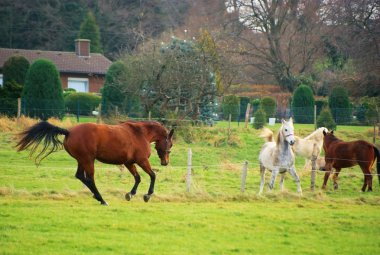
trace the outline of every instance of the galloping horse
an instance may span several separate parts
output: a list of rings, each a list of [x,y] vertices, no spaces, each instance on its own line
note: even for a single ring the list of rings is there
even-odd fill
[[[40,143],[43,142],[42,150],[35,159],[40,161],[51,153],[58,150],[63,143],[58,139],[58,135],[65,135],[63,145],[65,149],[71,156],[77,160],[78,166],[75,176],[85,184],[93,194],[95,199],[101,202],[102,205],[107,205],[96,187],[94,177],[94,164],[95,158],[101,162],[111,164],[124,164],[134,177],[135,183],[131,191],[124,196],[129,201],[135,193],[140,182],[140,176],[137,171],[135,164],[139,165],[150,177],[151,182],[149,188],[148,193],[144,195],[144,201],[148,202],[154,191],[155,175],[150,165],[149,158],[151,154],[151,143],[155,141],[155,148],[161,161],[161,165],[166,166],[169,162],[169,155],[172,144],[173,128],[169,133],[164,126],[157,122],[141,122],[129,121],[114,125],[98,124],[90,123],[80,124],[67,130],[53,125],[45,121],[38,123],[21,133],[21,138],[17,145],[19,151],[31,148],[30,155],[33,155]]]
[[[372,191],[372,180],[371,169],[377,157],[377,172],[380,183],[380,152],[375,146],[365,141],[360,140],[349,142],[345,142],[334,136],[333,131],[329,132],[324,132],[324,142],[323,146],[325,153],[325,158],[326,164],[325,169],[326,171],[322,188],[325,189],[330,173],[334,167],[336,171],[333,177],[334,189],[338,188],[337,178],[342,168],[346,168],[359,165],[364,175],[364,183],[361,190],[364,192],[368,186],[368,191]]]
[[[293,176],[297,185],[297,192],[302,193],[302,190],[300,184],[300,179],[296,172],[295,165],[295,157],[291,147],[295,142],[293,122],[291,117],[288,121],[282,120],[282,125],[278,133],[276,141],[273,140],[273,132],[268,129],[264,129],[260,136],[266,139],[267,142],[262,147],[259,157],[261,177],[260,188],[259,194],[261,194],[263,190],[265,177],[265,169],[267,168],[272,172],[271,179],[269,184],[269,188],[273,190],[274,183],[277,176],[280,171],[281,177],[280,183],[281,191],[283,188],[284,178],[287,170]]]

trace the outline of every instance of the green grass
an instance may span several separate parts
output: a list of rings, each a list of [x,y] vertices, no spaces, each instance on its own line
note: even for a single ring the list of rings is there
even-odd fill
[[[15,153],[13,134],[0,133],[0,254],[376,254],[380,252],[380,231],[378,225],[380,221],[380,190],[378,178],[374,178],[374,193],[360,193],[363,176],[358,167],[343,169],[339,181],[339,190],[334,191],[329,181],[327,191],[320,191],[323,173],[317,173],[317,191],[309,192],[310,172],[301,170],[304,160],[298,158],[296,164],[304,192],[302,197],[297,195],[295,185],[288,174],[285,182],[286,192],[278,192],[278,179],[274,191],[265,191],[263,196],[257,196],[259,184],[258,154],[263,142],[258,136],[258,131],[234,126],[228,142],[227,137],[226,123],[219,123],[213,128],[189,128],[177,130],[178,134],[171,156],[171,164],[167,167],[160,166],[156,152],[152,150],[151,162],[157,173],[155,194],[149,203],[142,202],[142,195],[146,193],[149,183],[149,177],[139,169],[142,179],[137,196],[127,203],[123,195],[133,187],[133,179],[127,170],[97,162],[95,175],[98,188],[110,206],[102,207],[74,176],[76,168],[75,160],[62,151],[52,154],[37,168],[26,152]],[[363,139],[371,141],[371,127],[338,127],[336,135],[345,140]],[[187,151],[190,147],[193,154],[193,170],[191,192],[186,192]],[[245,194],[240,193],[241,168],[246,159],[249,163]],[[312,125],[296,125],[296,134],[303,136],[313,131]]]

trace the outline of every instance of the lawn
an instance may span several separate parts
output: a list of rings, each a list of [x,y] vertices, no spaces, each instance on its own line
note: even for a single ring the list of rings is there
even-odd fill
[[[317,173],[317,188],[314,193],[309,190],[310,172],[302,170],[304,159],[297,159],[297,168],[302,181],[303,195],[298,195],[292,179],[287,175],[284,192],[278,191],[278,179],[273,192],[265,191],[262,197],[257,195],[259,186],[258,153],[263,142],[255,129],[244,129],[243,124],[233,125],[229,137],[226,123],[218,123],[215,127],[203,128],[188,128],[178,131],[172,153],[170,166],[161,167],[156,153],[152,153],[151,162],[157,173],[155,194],[149,203],[143,203],[142,196],[148,189],[149,177],[141,171],[142,181],[136,196],[129,202],[124,199],[124,194],[133,186],[133,179],[125,169],[96,162],[96,175],[97,187],[110,206],[106,207],[100,205],[74,176],[76,169],[75,161],[63,150],[51,155],[37,168],[26,152],[16,153],[14,149],[14,135],[8,131],[0,134],[0,254],[333,254],[376,254],[380,252],[380,231],[378,227],[380,220],[380,187],[378,179],[374,177],[374,193],[360,193],[363,176],[358,167],[343,169],[339,179],[340,189],[334,192],[330,181],[326,191],[320,190],[323,176],[322,172]],[[363,139],[371,141],[371,127],[338,127],[336,135],[346,140]],[[190,148],[193,154],[191,191],[186,192],[187,153]],[[240,192],[241,170],[244,160],[248,160],[248,171],[245,193]],[[297,135],[304,136],[313,130],[312,125],[295,125]]]

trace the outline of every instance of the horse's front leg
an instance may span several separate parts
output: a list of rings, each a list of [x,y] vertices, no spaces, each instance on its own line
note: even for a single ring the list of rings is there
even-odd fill
[[[261,163],[260,166],[260,176],[261,174],[260,186],[259,195],[262,194],[263,188],[264,188],[265,178],[265,168]]]
[[[141,181],[141,178],[137,171],[137,170],[134,164],[126,163],[124,164],[130,172],[134,177],[135,181],[135,183],[133,187],[130,192],[126,193],[125,197],[126,199],[126,200],[130,201],[130,200],[136,193],[138,186]]]
[[[156,176],[152,169],[148,159],[145,160],[137,164],[150,176],[150,178],[151,180],[149,188],[148,193],[144,195],[144,201],[147,202],[148,202],[151,196],[154,192],[154,188]]]
[[[294,166],[292,166],[291,168],[290,166],[289,172],[293,177],[296,183],[297,187],[297,192],[301,194],[302,194],[301,184],[300,183],[300,179],[298,175]]]
[[[325,170],[324,183],[323,181],[322,189],[326,189],[326,185],[330,175],[332,172],[332,163],[330,162],[328,163],[326,163]]]
[[[284,181],[286,172],[282,172],[284,173],[281,173],[280,185],[280,189],[283,193],[284,189]]]
[[[338,188],[338,184],[337,179],[338,181],[338,176],[341,170],[340,168],[336,168],[335,170],[336,170],[333,176],[333,180],[334,190],[337,190]]]
[[[274,186],[275,180],[279,172],[279,168],[277,167],[275,167],[272,171],[272,173],[269,185],[269,189],[272,190]]]

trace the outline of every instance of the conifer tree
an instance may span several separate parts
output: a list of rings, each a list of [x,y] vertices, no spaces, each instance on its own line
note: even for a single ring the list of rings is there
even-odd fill
[[[30,67],[26,75],[25,82],[22,93],[23,113],[31,117],[36,117],[45,120],[51,117],[55,117],[62,118],[64,111],[64,104],[63,91],[58,71],[55,65],[51,61],[44,59],[37,59]]]
[[[102,53],[103,51],[101,43],[101,39],[99,27],[96,22],[95,16],[94,16],[93,12],[89,11],[87,14],[86,18],[84,20],[81,24],[80,28],[79,37],[81,39],[87,39],[91,41],[91,45],[90,50],[93,53]]]

